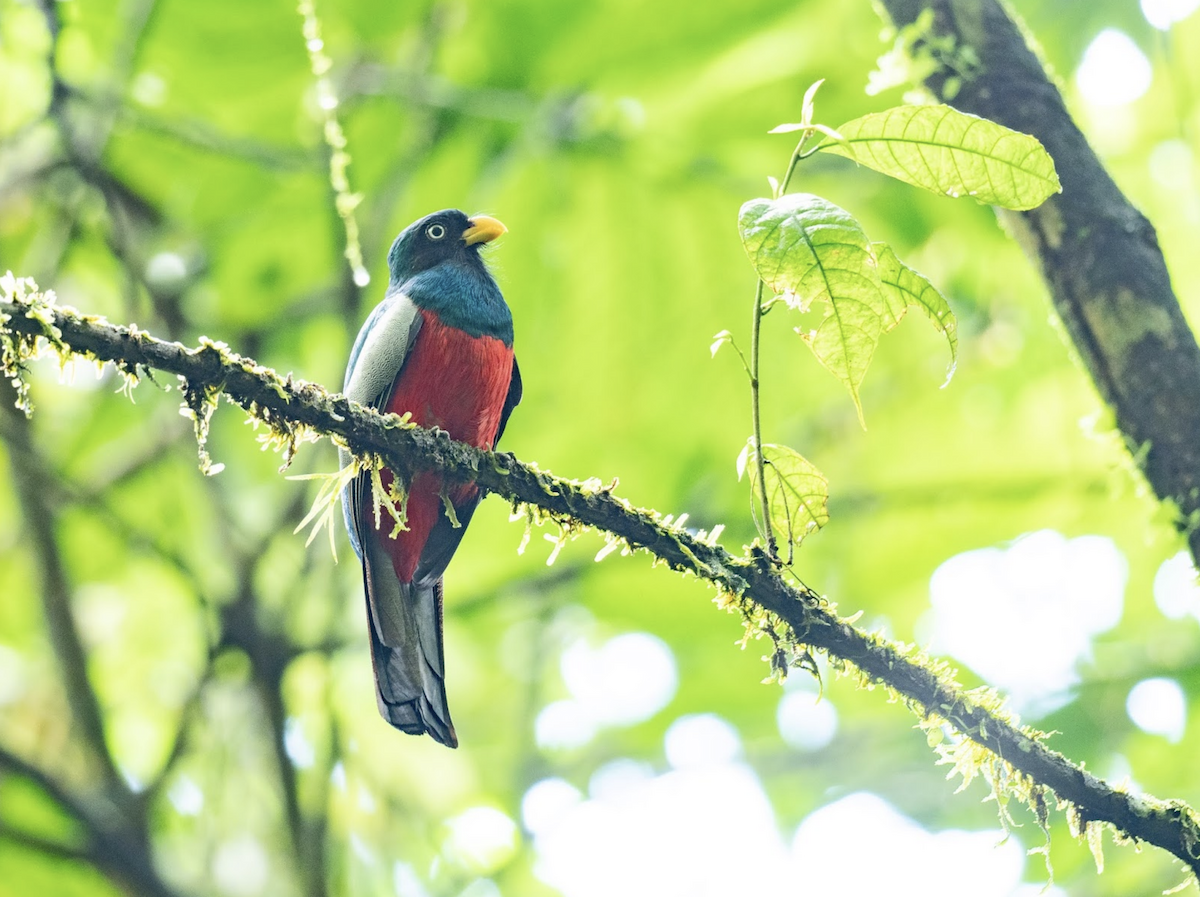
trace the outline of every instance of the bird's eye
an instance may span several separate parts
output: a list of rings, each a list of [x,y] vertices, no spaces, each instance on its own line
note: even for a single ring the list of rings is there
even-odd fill
[[[445,237],[446,233],[446,229],[443,225],[434,223],[427,227],[425,232],[427,237],[432,240],[439,240]]]

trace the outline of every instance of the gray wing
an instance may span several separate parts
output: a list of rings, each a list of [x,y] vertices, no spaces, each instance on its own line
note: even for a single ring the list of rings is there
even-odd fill
[[[387,297],[376,307],[359,332],[350,356],[344,382],[344,393],[348,398],[378,410],[385,408],[395,384],[423,322],[421,314],[410,298],[401,292]],[[358,557],[363,558],[359,527],[364,496],[370,496],[369,483],[365,476],[361,476],[343,490],[343,507],[345,523],[352,547]],[[351,460],[350,454],[343,449],[339,449],[340,466],[344,468]]]

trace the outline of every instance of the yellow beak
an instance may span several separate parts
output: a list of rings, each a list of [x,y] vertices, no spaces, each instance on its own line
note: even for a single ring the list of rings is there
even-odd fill
[[[496,219],[488,216],[479,215],[469,219],[471,226],[463,232],[462,239],[468,245],[490,242],[503,234],[507,231],[506,226]]]

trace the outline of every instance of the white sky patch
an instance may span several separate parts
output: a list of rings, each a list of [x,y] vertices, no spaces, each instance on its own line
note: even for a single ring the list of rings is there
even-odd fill
[[[540,748],[554,750],[568,750],[583,747],[591,741],[597,733],[597,727],[594,720],[583,705],[573,700],[560,700],[549,704],[540,711],[535,721],[535,740]]]
[[[685,716],[672,727],[668,755],[683,766],[656,776],[643,764],[624,759],[607,764],[592,777],[589,799],[567,806],[568,790],[538,782],[525,796],[532,805],[562,803],[555,808],[555,824],[535,829],[535,875],[567,897],[723,897],[730,894],[774,893],[795,890],[788,876],[785,851],[770,804],[755,773],[743,763],[720,759],[741,754],[740,739],[731,725],[713,715]],[[715,749],[698,750],[694,741],[707,733],[718,739]]]
[[[315,750],[303,731],[303,726],[297,718],[291,716],[285,721],[284,738],[284,748],[289,758],[296,767],[302,769],[310,768],[315,761]]]
[[[1170,619],[1179,619],[1190,615],[1200,620],[1200,586],[1195,569],[1187,552],[1182,551],[1171,558],[1163,562],[1156,573],[1153,584],[1153,593],[1155,602],[1162,614]]]
[[[161,106],[167,96],[167,87],[165,81],[158,75],[149,71],[144,71],[137,74],[131,85],[130,91],[134,99],[142,105],[149,107],[156,107]]]
[[[966,664],[987,681],[1008,693],[1014,706],[1026,716],[1047,712],[1065,702],[1067,691],[1079,681],[1076,664],[1090,656],[1092,638],[1116,625],[1121,616],[1128,571],[1124,556],[1108,537],[1084,536],[1071,539],[1048,529],[1023,536],[1006,549],[986,548],[955,555],[940,565],[931,578],[931,652],[949,655]]]
[[[1092,105],[1101,107],[1125,105],[1138,99],[1148,90],[1152,79],[1152,69],[1149,60],[1132,39],[1122,31],[1110,28],[1101,31],[1086,49],[1075,75],[1076,83],[1085,100]]]
[[[193,779],[185,775],[181,775],[172,784],[167,793],[168,799],[177,812],[185,816],[197,816],[204,808],[204,796],[203,792]]]
[[[1195,192],[1195,179],[1193,173],[1195,169],[1195,158],[1192,149],[1184,140],[1173,138],[1158,142],[1151,151],[1148,158],[1148,167],[1152,178],[1159,186],[1176,194]]]
[[[800,824],[790,848],[780,833],[772,807],[755,772],[739,759],[743,750],[736,728],[713,714],[682,716],[670,727],[663,746],[673,768],[657,776],[645,763],[620,758],[594,773],[586,800],[577,788],[561,779],[545,779],[531,786],[522,804],[522,816],[533,837],[536,877],[566,897],[725,897],[732,894],[791,894],[802,881],[804,893],[852,897],[916,893],[928,888],[930,869],[948,870],[955,880],[971,882],[972,897],[1026,897],[1024,848],[1014,835],[1004,843],[1002,831],[931,833],[873,794],[858,793],[816,810]],[[816,696],[796,690],[794,697],[811,700]],[[1051,897],[1064,897],[1062,890],[1050,889]],[[1028,897],[1040,892],[1040,884],[1027,891]]]
[[[1172,743],[1180,741],[1185,731],[1187,718],[1187,703],[1185,693],[1177,681],[1167,678],[1150,678],[1137,683],[1131,690],[1127,699],[1126,706],[1129,717],[1139,728],[1148,733],[1165,737]]]
[[[876,795],[859,791],[812,812],[798,827],[792,845],[793,881],[803,881],[806,894],[836,894],[840,897],[874,897],[881,894],[922,893],[929,885],[931,870],[937,869],[938,880],[968,882],[972,897],[1009,897],[1019,888],[1025,864],[1024,850],[1014,835],[1005,840],[1003,831],[964,832],[955,829],[932,834]],[[915,890],[897,890],[903,884]]]
[[[348,837],[348,843],[351,851],[356,859],[365,866],[374,866],[378,860],[375,852],[359,832],[354,831],[350,831]]]
[[[655,777],[653,769],[648,763],[627,758],[619,758],[608,762],[597,769],[589,779],[588,790],[590,797],[594,800],[608,800],[617,799],[626,794],[638,790]]]
[[[490,873],[510,860],[517,848],[517,826],[505,813],[493,807],[477,806],[466,810],[447,821],[448,836],[443,848],[445,854],[455,862],[478,874]]]
[[[485,878],[481,878],[473,881],[464,889],[460,893],[459,897],[502,897],[502,893],[496,883],[490,879]]]
[[[1106,766],[1101,774],[1104,779],[1116,787],[1133,795],[1141,795],[1144,790],[1138,781],[1133,778],[1133,768],[1127,757],[1118,753],[1110,756],[1106,762]]]
[[[419,877],[411,865],[397,861],[393,866],[393,886],[397,897],[428,897],[428,892],[423,885]]]
[[[729,764],[737,759],[741,751],[740,736],[733,726],[714,714],[699,714],[680,717],[668,729],[664,738],[664,749],[668,763],[674,768],[679,770],[700,768],[713,765]]]
[[[538,781],[527,790],[521,802],[521,816],[525,828],[534,835],[545,833],[554,829],[569,812],[583,800],[582,794],[576,787],[563,779],[554,777]]]
[[[1157,29],[1165,31],[1170,29],[1172,25],[1185,19],[1193,13],[1200,4],[1200,0],[1141,0],[1141,9],[1147,21]]]
[[[17,652],[0,644],[0,706],[15,702],[23,696],[27,688],[28,680],[24,658]]]
[[[797,690],[784,693],[777,706],[776,721],[783,740],[791,747],[799,751],[810,752],[823,749],[831,743],[837,732],[838,718],[836,710],[831,702],[824,698],[819,700],[815,692]]]
[[[677,685],[677,676],[672,651],[662,640],[650,634],[634,632],[613,637],[596,651],[581,640],[564,650],[561,662],[561,672],[565,683],[574,698],[585,706],[599,723],[607,725],[628,725],[649,719],[673,698]]]
[[[653,717],[671,701],[677,689],[678,681],[674,658],[668,644],[648,633],[634,632],[616,636],[595,650],[583,639],[576,640],[561,654],[560,671],[571,697],[548,705],[539,714],[535,724],[535,737],[540,748],[568,749],[586,746],[602,727],[633,725]]]
[[[174,290],[179,288],[187,278],[188,274],[187,264],[179,254],[172,252],[159,252],[150,258],[146,265],[145,274],[147,281],[158,288]]]
[[[242,836],[220,843],[213,856],[212,863],[213,878],[218,890],[233,897],[248,897],[262,893],[268,881],[269,863],[266,852],[258,840],[250,836]]]

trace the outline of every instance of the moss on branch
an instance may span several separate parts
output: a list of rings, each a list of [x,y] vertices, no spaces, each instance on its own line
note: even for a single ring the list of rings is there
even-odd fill
[[[116,365],[129,378],[153,368],[182,377],[188,406],[194,411],[221,393],[268,427],[288,458],[302,439],[329,435],[361,458],[379,459],[405,477],[435,467],[452,480],[471,480],[542,519],[558,522],[566,536],[588,526],[632,550],[645,551],[674,570],[701,578],[718,590],[717,604],[742,614],[754,633],[774,641],[773,666],[811,667],[810,648],[825,651],[836,669],[883,687],[910,707],[928,731],[950,727],[955,734],[936,749],[967,780],[981,774],[998,795],[1015,797],[1028,804],[1044,827],[1049,793],[1068,811],[1080,837],[1093,837],[1096,823],[1110,823],[1122,836],[1162,847],[1200,874],[1200,822],[1187,804],[1127,793],[1105,783],[1043,744],[1043,734],[1021,726],[991,690],[966,691],[954,681],[952,670],[910,646],[895,644],[851,626],[811,589],[795,583],[759,549],[751,548],[745,556],[732,556],[709,535],[692,533],[678,521],[632,505],[596,480],[577,482],[554,476],[507,453],[482,451],[452,440],[443,432],[428,430],[370,410],[320,386],[279,374],[208,339],[193,349],[45,302],[40,293],[8,289],[0,306],[0,339],[6,375],[21,381],[24,362],[44,350]]]

